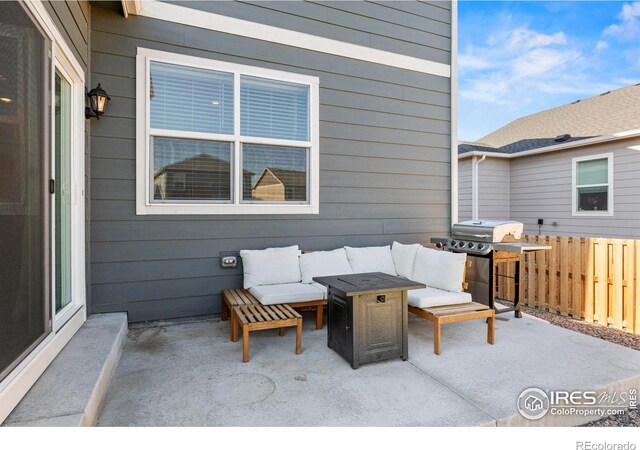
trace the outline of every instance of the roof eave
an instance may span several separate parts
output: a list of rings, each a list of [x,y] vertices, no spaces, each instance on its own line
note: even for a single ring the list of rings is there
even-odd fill
[[[640,137],[640,128],[626,131],[574,141],[564,143],[556,145],[538,148],[510,154],[487,151],[475,151],[463,153],[458,155],[458,159],[464,159],[469,157],[486,155],[487,157],[504,158],[508,159],[527,156],[557,151],[609,142],[619,140],[637,137]]]

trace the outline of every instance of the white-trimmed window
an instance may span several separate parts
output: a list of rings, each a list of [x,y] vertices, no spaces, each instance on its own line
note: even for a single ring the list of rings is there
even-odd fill
[[[137,48],[137,214],[317,214],[319,209],[318,78],[147,49]]]
[[[572,172],[573,188],[573,215],[613,215],[613,153],[604,154],[573,158],[573,168]]]

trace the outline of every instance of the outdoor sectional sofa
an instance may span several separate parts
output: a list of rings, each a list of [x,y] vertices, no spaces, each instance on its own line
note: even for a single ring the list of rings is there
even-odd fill
[[[469,263],[464,253],[455,253],[427,248],[419,244],[401,244],[395,241],[392,246],[354,248],[346,247],[328,251],[300,252],[298,245],[262,250],[242,250],[240,254],[243,262],[244,289],[230,289],[223,291],[222,319],[226,320],[230,310],[232,319],[231,340],[238,340],[238,318],[234,311],[234,307],[253,307],[254,316],[261,322],[281,312],[275,305],[288,305],[296,311],[306,307],[316,308],[316,328],[321,330],[323,321],[322,311],[327,302],[328,295],[326,287],[314,282],[312,278],[317,277],[360,273],[381,272],[406,278],[428,287],[408,291],[409,311],[434,322],[434,351],[440,355],[440,324],[487,317],[489,324],[488,341],[493,344],[493,310],[472,301],[471,295],[464,291],[464,276]],[[248,338],[245,342],[248,361]],[[270,328],[265,324],[257,329]]]

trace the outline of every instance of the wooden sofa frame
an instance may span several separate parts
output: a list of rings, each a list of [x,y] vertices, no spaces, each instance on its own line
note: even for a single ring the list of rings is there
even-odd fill
[[[434,353],[440,355],[442,351],[441,338],[441,328],[443,324],[452,323],[485,318],[487,322],[487,340],[489,344],[494,344],[495,311],[486,305],[474,302],[460,304],[439,306],[424,308],[419,308],[409,305],[409,312],[426,319],[432,322],[434,327]],[[464,267],[463,276],[462,290],[466,290],[469,284],[465,281],[467,269],[471,266],[471,261],[467,260]]]

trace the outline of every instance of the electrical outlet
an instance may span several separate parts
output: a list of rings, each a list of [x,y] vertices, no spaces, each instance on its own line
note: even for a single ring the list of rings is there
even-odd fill
[[[238,268],[238,252],[220,252],[220,263],[222,268]]]

